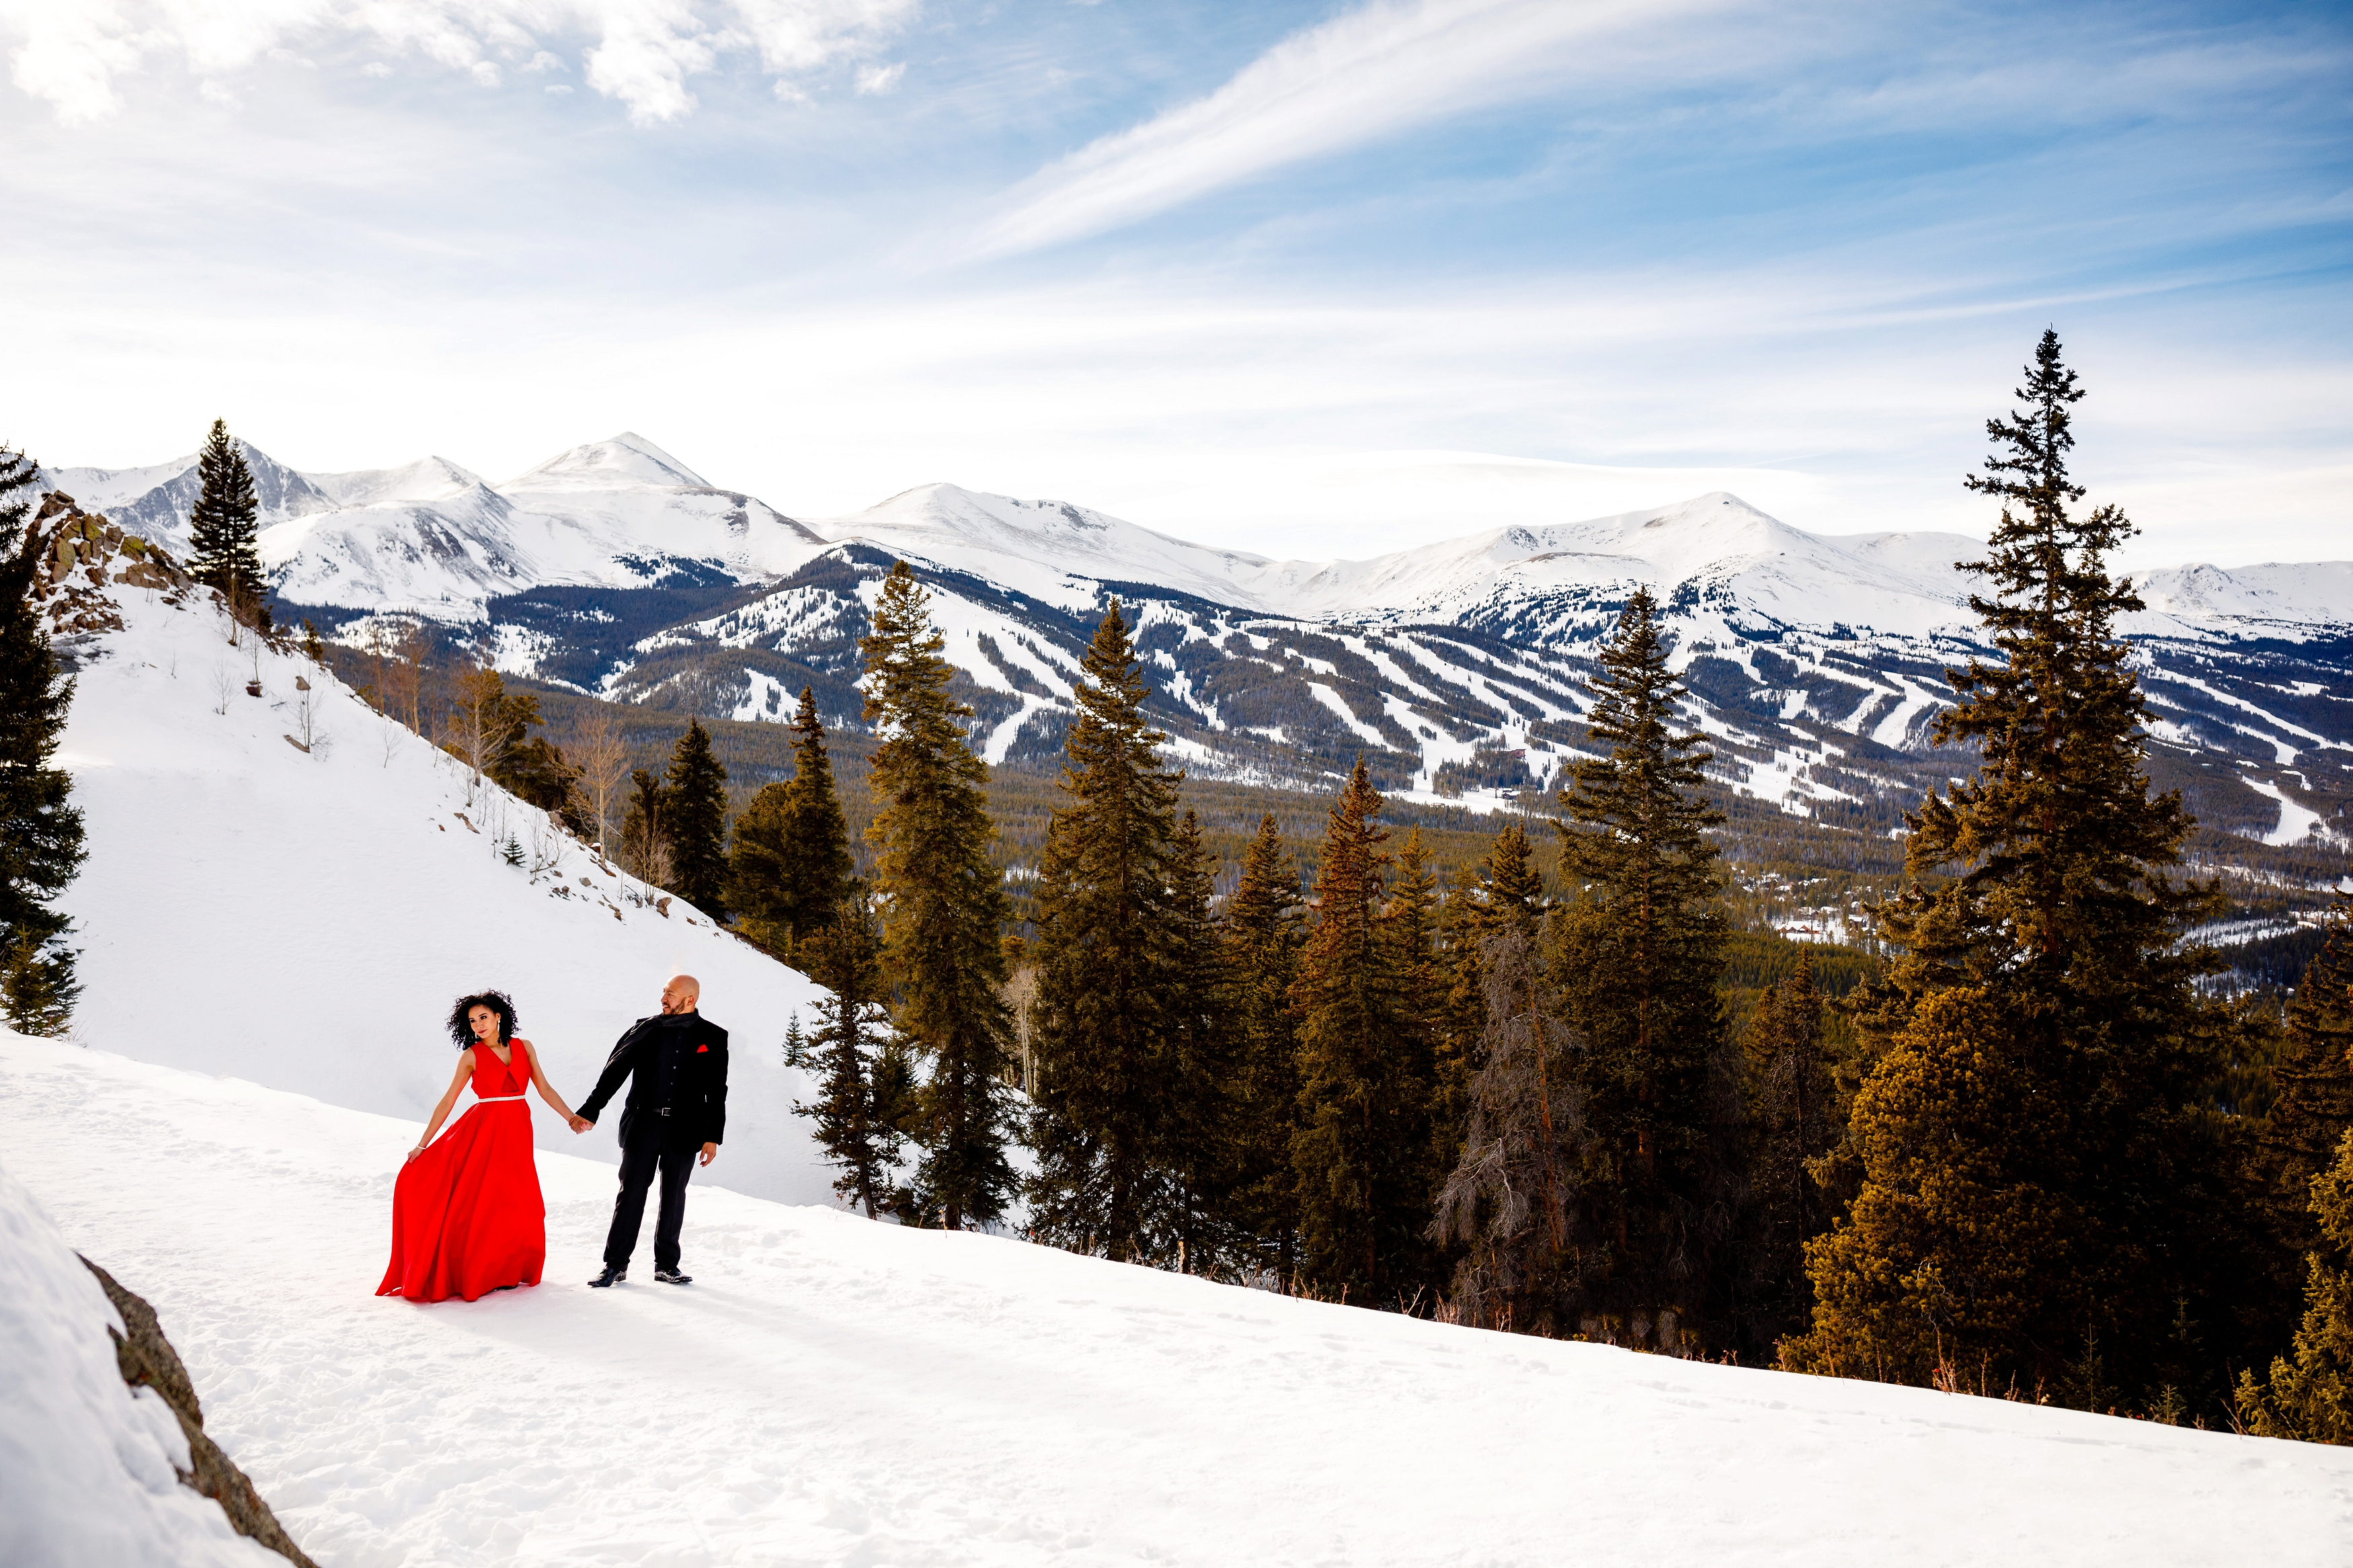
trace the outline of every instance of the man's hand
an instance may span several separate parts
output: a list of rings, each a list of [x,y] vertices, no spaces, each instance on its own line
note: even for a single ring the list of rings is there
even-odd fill
[[[594,1122],[575,1112],[569,1120],[570,1128],[575,1134],[584,1133],[594,1126]]]
[[[707,1142],[702,1147],[699,1162],[702,1166],[707,1166],[713,1162],[718,1152],[718,1143]]]

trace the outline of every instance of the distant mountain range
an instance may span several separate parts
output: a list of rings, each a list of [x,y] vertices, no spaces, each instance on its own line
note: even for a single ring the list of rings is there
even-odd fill
[[[987,759],[1019,763],[1058,754],[1085,640],[1114,596],[1138,623],[1161,720],[1193,769],[1279,784],[1317,784],[1363,753],[1388,790],[1491,802],[1546,783],[1583,747],[1591,656],[1637,584],[1657,594],[1725,785],[1826,826],[1885,834],[1924,785],[1967,765],[1930,748],[1934,717],[1952,700],[1942,671],[1986,652],[1957,563],[1983,553],[1982,541],[1947,532],[1812,535],[1721,492],[1609,518],[1487,531],[1368,560],[1283,561],[1187,542],[1080,506],[923,485],[849,517],[801,521],[705,479],[642,437],[626,434],[575,448],[496,485],[439,458],[384,470],[304,475],[246,447],[265,514],[260,546],[283,610],[349,640],[378,615],[422,616],[471,638],[507,672],[652,706],[746,720],[786,718],[804,684],[834,722],[857,725],[857,644],[881,574],[903,558],[923,576]],[[2353,561],[2228,569],[2195,564],[2148,574],[2132,625],[2154,713],[2152,768],[2212,826],[2248,841],[2318,850],[2344,845],[2353,789]],[[193,458],[136,469],[55,468],[47,482],[125,527],[182,550],[195,485]]]

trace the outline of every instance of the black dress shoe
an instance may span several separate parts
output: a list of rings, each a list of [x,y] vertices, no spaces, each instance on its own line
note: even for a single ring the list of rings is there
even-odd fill
[[[666,1269],[657,1268],[655,1279],[659,1282],[683,1286],[693,1283],[691,1278],[675,1269]]]
[[[591,1288],[607,1288],[626,1279],[626,1272],[624,1268],[607,1266],[598,1277],[588,1282]]]

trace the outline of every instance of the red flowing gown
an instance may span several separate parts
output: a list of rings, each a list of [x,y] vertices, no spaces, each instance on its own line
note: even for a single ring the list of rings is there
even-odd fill
[[[491,1047],[476,1045],[470,1088],[479,1099],[432,1145],[404,1166],[396,1182],[391,1259],[376,1295],[399,1295],[412,1301],[475,1300],[486,1292],[510,1286],[540,1283],[545,1251],[543,1199],[536,1175],[529,1109],[522,1096],[532,1078],[528,1042],[517,1038],[510,1043],[511,1062],[501,1063]]]

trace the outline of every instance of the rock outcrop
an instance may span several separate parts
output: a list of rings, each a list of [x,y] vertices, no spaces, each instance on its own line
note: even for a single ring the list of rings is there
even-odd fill
[[[220,1504],[234,1530],[304,1568],[317,1567],[286,1532],[248,1478],[204,1432],[201,1406],[185,1366],[162,1330],[155,1312],[144,1300],[121,1286],[105,1269],[83,1258],[121,1316],[128,1332],[119,1334],[109,1325],[124,1383],[154,1390],[175,1414],[187,1439],[192,1469],[179,1474],[183,1483]]]

